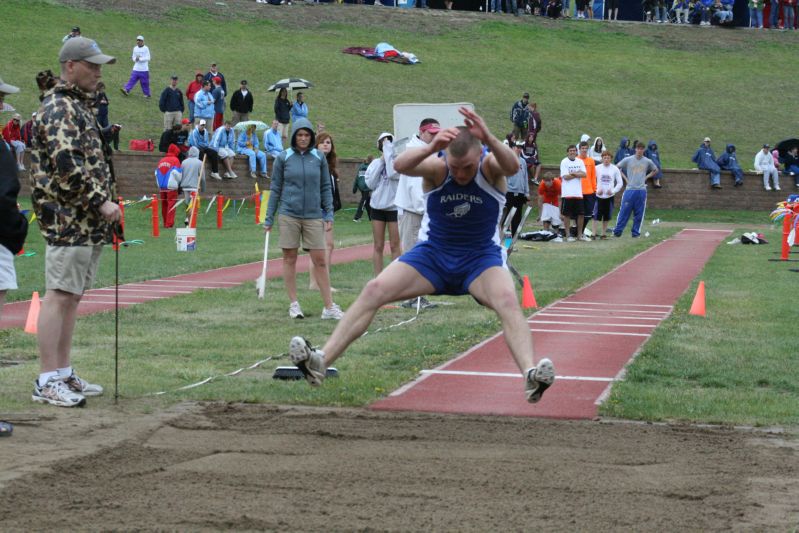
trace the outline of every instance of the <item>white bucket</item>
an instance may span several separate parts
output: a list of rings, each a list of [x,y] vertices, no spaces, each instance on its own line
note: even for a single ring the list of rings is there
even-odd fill
[[[196,248],[196,228],[176,228],[176,241],[177,251],[194,251]]]

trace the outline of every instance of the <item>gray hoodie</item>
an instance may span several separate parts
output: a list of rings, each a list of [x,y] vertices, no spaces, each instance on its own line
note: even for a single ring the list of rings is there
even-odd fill
[[[199,158],[199,149],[193,146],[189,148],[187,160],[186,158],[181,165],[182,175],[180,185],[182,189],[187,189],[196,190],[198,187],[198,183],[202,162]]]
[[[275,160],[272,173],[271,189],[264,226],[273,226],[275,213],[303,219],[323,219],[327,221],[333,221],[333,205],[330,175],[325,155],[315,149],[315,133],[311,124],[307,119],[301,118],[293,122],[290,148],[281,153]],[[296,134],[299,129],[307,129],[311,134],[310,148],[301,154],[296,144]]]

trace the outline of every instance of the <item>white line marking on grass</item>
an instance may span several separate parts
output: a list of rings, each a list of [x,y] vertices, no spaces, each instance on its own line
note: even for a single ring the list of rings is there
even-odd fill
[[[95,297],[96,298],[104,298],[108,296],[107,294],[94,294],[86,293],[83,295],[83,299]],[[137,296],[127,295],[134,298],[147,299],[162,299],[166,297],[162,296]]]
[[[522,379],[524,377],[516,373],[481,372],[475,371],[458,371],[436,370],[422,370],[420,374],[427,375],[449,375],[472,376],[495,377],[502,377]],[[572,376],[556,376],[556,380],[586,381],[597,382],[613,382],[615,378],[599,377]]]
[[[175,283],[182,284],[196,284],[197,281],[180,280],[166,279],[155,279],[153,280],[147,280],[142,283],[160,283],[171,284]],[[206,281],[202,281],[202,283],[206,283],[226,285],[239,285],[243,284],[239,282],[217,281],[213,281],[210,280]]]
[[[598,319],[597,315],[577,314],[562,313],[544,312],[540,312],[532,316],[541,317],[539,316],[550,317],[576,317]],[[615,316],[612,318],[620,319],[633,320],[637,320],[660,321],[666,317],[661,318],[653,317],[642,317],[620,316]]]
[[[190,294],[195,291],[187,290],[180,291],[172,290],[168,290],[159,288],[139,289],[127,288],[125,287],[121,287],[117,290],[121,291],[132,292],[155,292],[160,293],[183,294]],[[116,290],[113,288],[102,288],[100,289],[93,289],[92,292],[108,291],[112,292]]]
[[[697,228],[686,228],[681,231],[687,231],[708,232],[727,233],[731,233],[731,230],[708,229]],[[679,233],[675,235],[675,236],[680,234]]]
[[[577,301],[575,300],[562,300],[558,303],[565,304],[595,305],[601,306],[620,307],[618,306],[641,307],[651,307],[664,308],[670,310],[674,307],[670,305],[648,304],[618,303],[600,302]]]
[[[599,335],[631,336],[644,337],[650,337],[650,334],[638,333],[613,332],[597,331],[571,330],[542,329],[530,328],[530,332],[555,333],[572,333],[576,334]]]

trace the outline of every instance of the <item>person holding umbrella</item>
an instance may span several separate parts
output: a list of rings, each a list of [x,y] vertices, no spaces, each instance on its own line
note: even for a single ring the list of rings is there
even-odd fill
[[[265,153],[259,150],[259,144],[257,130],[265,130],[266,126],[263,122],[253,121],[249,121],[237,123],[236,130],[242,131],[239,135],[236,149],[237,153],[247,156],[249,161],[250,177],[256,180],[256,164],[261,170],[260,176],[268,179],[267,168],[267,162]]]
[[[275,120],[277,120],[279,124],[278,128],[282,137],[282,141],[285,145],[288,139],[289,125],[291,118],[291,111],[292,105],[287,96],[288,92],[286,88],[280,88],[274,103]]]

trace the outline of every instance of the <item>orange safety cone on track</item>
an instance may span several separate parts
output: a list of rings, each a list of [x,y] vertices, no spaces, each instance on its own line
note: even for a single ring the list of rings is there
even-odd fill
[[[705,300],[705,286],[704,281],[700,281],[694,298],[690,309],[689,314],[693,315],[702,316],[706,316]]]
[[[524,309],[538,308],[530,282],[529,278],[526,274],[523,278],[522,306]]]
[[[37,334],[37,326],[40,308],[40,301],[38,292],[34,291],[32,295],[32,299],[30,304],[25,326],[23,331],[26,333],[33,334]]]

